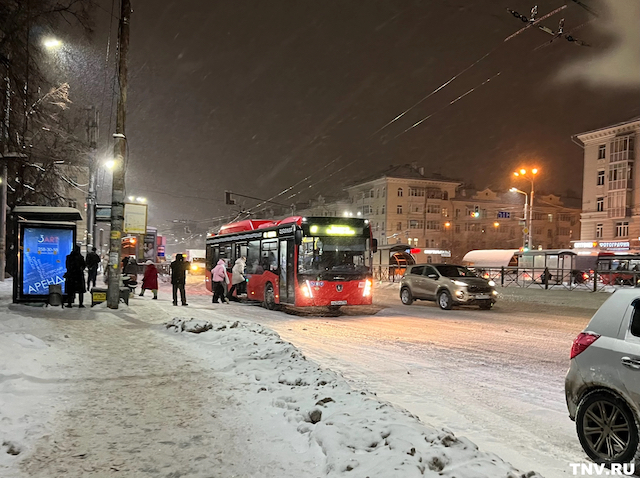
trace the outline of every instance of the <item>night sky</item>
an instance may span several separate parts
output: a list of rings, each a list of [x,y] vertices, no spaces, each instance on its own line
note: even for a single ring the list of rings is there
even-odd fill
[[[537,50],[550,37],[533,28],[504,44],[503,39],[524,25],[505,10],[508,6],[528,16],[532,4],[521,0],[338,1],[263,0],[245,1],[182,0],[178,1],[132,0],[127,131],[129,145],[128,192],[149,198],[152,225],[175,219],[203,220],[238,211],[224,204],[224,189],[252,196],[271,197],[309,176],[308,180],[275,200],[286,204],[339,192],[344,184],[395,164],[416,162],[429,173],[438,173],[479,187],[512,187],[511,171],[525,164],[541,168],[538,190],[563,194],[570,190],[580,195],[582,184],[582,150],[570,140],[573,134],[623,121],[640,114],[640,39],[636,33],[640,2],[633,0],[583,0],[601,13],[597,19],[572,1],[563,12],[542,23],[554,29],[563,16],[566,30],[593,19],[573,35],[594,45],[589,49],[561,40]],[[103,0],[96,16],[96,29],[83,53],[83,64],[96,74],[83,73],[83,81],[71,81],[77,106],[96,103],[101,110],[101,136],[105,144],[115,125],[109,119],[113,70],[103,71],[112,2]],[[489,56],[385,129],[380,128],[443,83],[491,51]],[[539,2],[539,16],[564,3],[558,0]],[[406,128],[432,113],[432,118],[401,135]],[[447,104],[477,85],[477,89],[452,105]]]

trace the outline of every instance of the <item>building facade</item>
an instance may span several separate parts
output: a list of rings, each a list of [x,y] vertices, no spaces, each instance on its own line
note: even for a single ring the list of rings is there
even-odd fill
[[[501,193],[486,189],[479,191],[464,188],[461,182],[437,176],[426,177],[423,169],[413,165],[394,166],[374,177],[345,188],[349,198],[338,201],[327,201],[320,197],[307,208],[297,211],[301,215],[344,216],[362,217],[370,221],[374,237],[380,245],[405,244],[411,247],[430,250],[434,261],[446,256],[439,256],[436,251],[448,251],[452,261],[460,261],[469,250],[494,248],[505,249],[518,249],[524,245],[524,200],[521,195],[509,192]],[[557,195],[538,195],[535,200],[532,222],[532,246],[549,249],[569,248],[572,242],[580,237],[580,208],[566,205]]]
[[[603,245],[600,249],[623,249],[640,250],[640,175],[634,174],[635,151],[640,135],[640,117],[625,122],[576,135],[583,145],[584,151],[584,168],[580,243],[596,243]]]

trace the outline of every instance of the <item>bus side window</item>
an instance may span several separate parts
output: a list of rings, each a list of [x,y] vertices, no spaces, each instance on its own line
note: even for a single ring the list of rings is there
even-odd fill
[[[245,257],[247,258],[247,267],[246,269],[247,273],[257,273],[258,267],[260,260],[260,240],[250,241],[248,244],[246,253]]]
[[[261,249],[261,265],[265,271],[276,271],[278,267],[276,252],[277,248],[277,241],[263,241]]]

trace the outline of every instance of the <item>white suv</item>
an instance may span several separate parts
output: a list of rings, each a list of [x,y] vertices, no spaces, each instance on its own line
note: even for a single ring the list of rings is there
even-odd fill
[[[576,423],[578,438],[587,455],[596,462],[609,465],[613,463],[629,463],[639,456],[640,390],[640,289],[620,289],[609,298],[594,315],[585,330],[574,340],[571,352],[570,368],[566,376],[565,391],[570,416]]]

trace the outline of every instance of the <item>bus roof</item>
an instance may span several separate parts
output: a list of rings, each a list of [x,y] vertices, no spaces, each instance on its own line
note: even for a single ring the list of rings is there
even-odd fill
[[[244,220],[224,225],[220,228],[219,235],[250,231],[272,227],[290,223],[295,223],[300,225],[302,221],[302,216],[291,216],[281,220]]]

